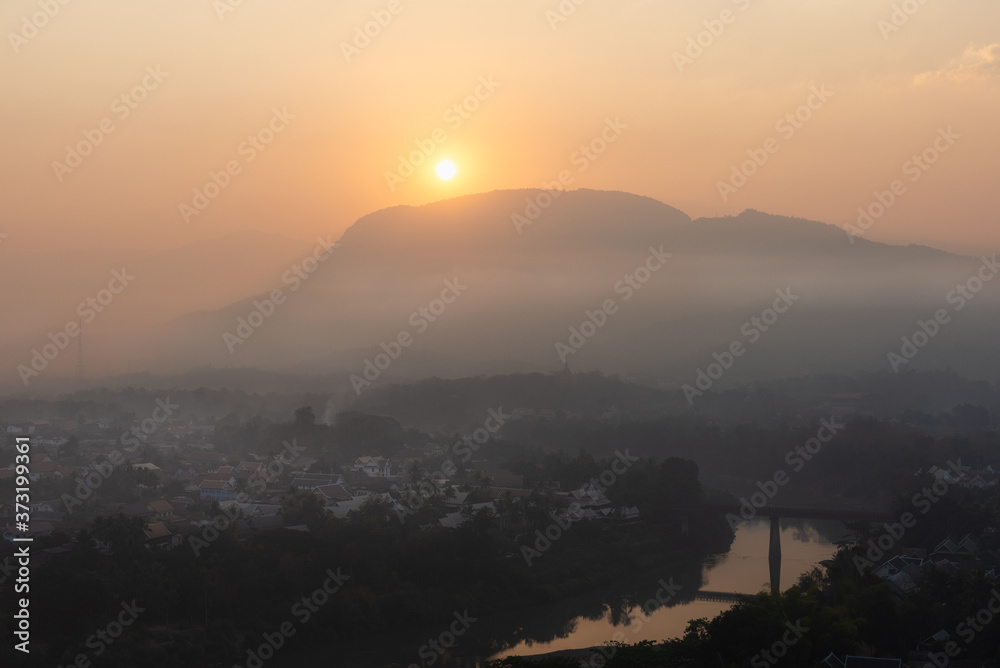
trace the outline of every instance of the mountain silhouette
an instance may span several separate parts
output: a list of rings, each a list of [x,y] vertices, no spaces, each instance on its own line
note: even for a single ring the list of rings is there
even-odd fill
[[[218,308],[197,309],[140,333],[108,333],[108,344],[143,370],[161,373],[203,366],[259,368],[285,372],[337,374],[346,386],[382,351],[390,355],[401,335],[412,341],[377,376],[380,383],[428,377],[561,369],[567,359],[572,369],[636,374],[669,386],[688,382],[736,341],[746,349],[727,372],[722,383],[818,372],[889,369],[887,355],[941,307],[953,315],[906,368],[952,368],[974,376],[993,378],[997,367],[995,308],[999,291],[989,284],[959,312],[945,298],[956,285],[972,276],[983,261],[921,246],[897,246],[851,237],[834,225],[748,210],[736,216],[696,219],[653,199],[621,192],[579,190],[554,192],[529,189],[487,192],[419,206],[396,206],[362,217],[342,235],[337,246],[298,280],[273,271],[272,288]],[[747,325],[783,295],[793,295],[789,308],[765,329]],[[281,290],[282,303],[268,305],[273,290]],[[299,244],[299,262],[312,255]]]

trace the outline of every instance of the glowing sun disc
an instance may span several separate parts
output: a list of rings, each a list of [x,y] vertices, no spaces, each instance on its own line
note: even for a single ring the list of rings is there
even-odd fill
[[[457,171],[454,163],[447,161],[443,161],[437,165],[436,171],[437,175],[442,179],[448,180],[454,177]]]

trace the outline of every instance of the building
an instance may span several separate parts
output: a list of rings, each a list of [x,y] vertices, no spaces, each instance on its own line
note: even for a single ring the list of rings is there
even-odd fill
[[[237,495],[235,487],[230,481],[205,479],[199,485],[200,498],[205,499],[211,499],[221,501],[226,500],[235,499]]]

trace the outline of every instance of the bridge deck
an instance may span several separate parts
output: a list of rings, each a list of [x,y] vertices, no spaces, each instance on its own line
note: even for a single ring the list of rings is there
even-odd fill
[[[732,592],[718,592],[714,591],[700,590],[695,595],[695,600],[718,602],[728,602],[735,603],[752,598],[752,595]]]
[[[885,512],[843,509],[823,509],[799,507],[765,505],[760,508],[755,508],[755,516],[764,517],[840,520],[846,522],[882,522],[890,520],[890,516]],[[704,505],[678,509],[679,512],[708,514],[732,514],[740,516],[740,506],[713,504]]]

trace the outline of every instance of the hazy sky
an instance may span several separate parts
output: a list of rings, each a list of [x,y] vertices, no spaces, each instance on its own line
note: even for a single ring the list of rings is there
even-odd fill
[[[248,228],[310,239],[321,233],[339,233],[358,217],[380,208],[502,188],[535,187],[569,169],[572,187],[623,190],[654,197],[696,216],[735,214],[747,208],[847,225],[897,178],[906,189],[867,233],[872,239],[925,243],[973,253],[1000,248],[997,178],[1000,96],[1000,4],[993,0],[838,0],[584,0],[457,0],[333,2],[317,0],[63,0],[6,0],[0,12],[5,37],[0,56],[0,125],[4,158],[0,173],[0,254],[104,246],[174,247]],[[185,217],[179,205],[196,205],[194,193],[231,162],[239,170],[199,214]],[[723,200],[718,187],[753,150],[759,156],[772,150],[755,174]],[[422,141],[435,151],[414,175],[391,188],[386,177]],[[925,171],[904,163],[931,146],[951,127],[947,150]],[[374,12],[387,22],[367,44],[344,56]],[[585,161],[577,151],[602,134],[616,138],[595,161]],[[459,172],[450,182],[436,178],[433,167],[442,159],[454,160]],[[799,127],[778,122],[811,99],[814,107]],[[84,132],[99,141],[86,156],[67,162],[67,145],[91,148]],[[893,4],[919,7],[912,17],[898,11],[892,25]],[[478,93],[461,114],[449,108]],[[263,132],[257,148],[244,141]],[[823,102],[812,88],[833,93]]]

